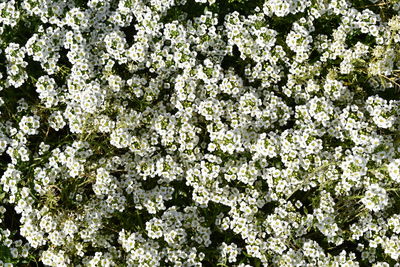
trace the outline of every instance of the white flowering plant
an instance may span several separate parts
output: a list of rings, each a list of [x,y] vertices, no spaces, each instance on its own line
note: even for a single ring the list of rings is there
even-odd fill
[[[0,266],[255,266],[400,266],[400,2],[396,0],[49,0],[3,0],[0,7]]]

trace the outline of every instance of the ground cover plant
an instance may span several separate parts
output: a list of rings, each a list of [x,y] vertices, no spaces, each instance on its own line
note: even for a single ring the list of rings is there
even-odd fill
[[[400,9],[400,2],[395,0],[12,0],[2,0],[0,7],[0,266],[291,266],[400,266]]]

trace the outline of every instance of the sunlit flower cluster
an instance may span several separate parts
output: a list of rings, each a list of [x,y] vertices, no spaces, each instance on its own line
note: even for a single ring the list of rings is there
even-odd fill
[[[364,266],[399,266],[400,257],[400,4],[394,0],[147,0],[53,0],[7,0],[0,3],[0,235],[0,266],[23,266],[40,262],[47,266]]]

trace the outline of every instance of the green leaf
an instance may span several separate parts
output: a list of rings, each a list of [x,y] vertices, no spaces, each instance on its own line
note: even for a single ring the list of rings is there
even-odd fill
[[[11,258],[11,253],[9,248],[3,245],[0,245],[0,260],[7,260]]]

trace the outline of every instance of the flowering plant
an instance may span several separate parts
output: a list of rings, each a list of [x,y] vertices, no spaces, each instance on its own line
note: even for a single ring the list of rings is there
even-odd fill
[[[400,3],[396,0],[205,0],[3,0],[0,6],[0,266],[22,266],[41,262],[47,266],[358,266],[400,266],[400,144]]]

